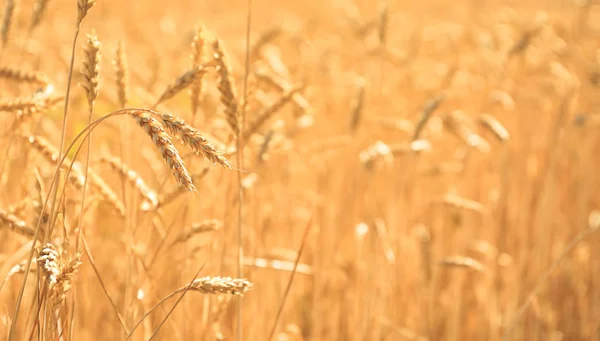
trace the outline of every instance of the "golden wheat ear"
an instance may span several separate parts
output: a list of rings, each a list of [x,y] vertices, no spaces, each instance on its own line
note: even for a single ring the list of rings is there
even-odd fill
[[[232,167],[228,160],[224,157],[222,152],[216,150],[216,149],[209,141],[205,139],[199,131],[188,124],[182,119],[166,113],[160,114],[160,119],[168,132],[179,137],[183,143],[197,153],[201,155],[214,164],[218,164],[223,167],[228,169],[232,169]]]
[[[156,113],[148,110],[133,110],[129,113],[134,117],[138,124],[150,137],[155,145],[159,150],[163,158],[169,167],[173,175],[181,187],[189,191],[197,191],[179,153],[173,144],[171,138],[159,121],[153,117],[151,113]]]

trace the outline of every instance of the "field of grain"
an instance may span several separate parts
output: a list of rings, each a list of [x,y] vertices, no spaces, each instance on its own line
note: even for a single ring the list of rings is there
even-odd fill
[[[0,339],[23,340],[352,340],[503,340],[600,341],[600,81],[600,5],[593,1],[547,1],[264,0],[236,1],[2,0],[0,75]]]

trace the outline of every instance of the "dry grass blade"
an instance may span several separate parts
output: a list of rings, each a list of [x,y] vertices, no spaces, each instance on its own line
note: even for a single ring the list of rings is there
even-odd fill
[[[130,113],[138,123],[141,128],[148,134],[166,162],[175,178],[181,187],[189,191],[196,191],[191,178],[179,153],[173,144],[170,136],[165,132],[164,128],[148,111],[138,110],[134,110]]]
[[[479,117],[479,121],[482,126],[493,133],[500,142],[506,142],[510,139],[510,135],[507,129],[493,116],[489,114],[483,114]]]
[[[199,131],[188,124],[180,118],[163,112],[159,117],[167,131],[172,134],[179,137],[182,142],[198,154],[203,156],[208,160],[214,164],[218,164],[227,169],[232,169],[232,167],[228,160],[224,157],[222,152],[216,150],[216,149]]]
[[[434,97],[426,102],[425,106],[415,126],[413,135],[412,139],[413,141],[419,139],[420,135],[434,112],[437,110],[445,98],[445,94],[441,94]]]
[[[487,211],[484,205],[476,201],[468,199],[452,193],[448,193],[442,198],[442,202],[447,205],[458,208],[472,211],[480,213],[483,213]]]
[[[469,268],[481,273],[485,274],[487,271],[486,267],[480,262],[474,259],[469,257],[459,256],[450,256],[446,257],[440,261],[440,264],[447,267],[454,267]]]
[[[352,132],[356,131],[360,122],[364,104],[365,90],[365,79],[362,77],[358,77],[356,81],[356,93],[353,100],[351,113],[351,117],[350,128]]]

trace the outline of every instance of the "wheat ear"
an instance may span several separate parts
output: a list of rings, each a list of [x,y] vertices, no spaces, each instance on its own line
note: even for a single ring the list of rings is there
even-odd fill
[[[130,113],[138,123],[138,124],[151,138],[156,147],[158,148],[167,164],[170,168],[175,178],[181,187],[189,191],[196,191],[191,179],[190,175],[185,166],[183,161],[174,145],[173,145],[171,137],[166,133],[164,128],[157,119],[156,119],[146,110],[134,110]]]
[[[49,80],[47,76],[39,72],[24,70],[8,66],[2,66],[0,69],[0,78],[4,78],[9,79],[20,82],[37,84],[40,85],[45,86],[49,84]]]
[[[236,98],[235,89],[231,76],[230,70],[226,60],[224,52],[218,39],[215,39],[212,45],[213,51],[213,60],[216,65],[219,78],[219,83],[218,88],[220,95],[220,99],[225,108],[224,112],[226,117],[227,122],[236,136],[239,132],[238,107]]]
[[[200,65],[202,60],[204,43],[205,43],[205,36],[204,32],[205,30],[204,26],[200,24],[196,29],[191,45],[192,49],[191,60],[192,67],[196,67]],[[201,77],[196,78],[190,86],[190,91],[189,91],[191,107],[192,113],[194,118],[199,109],[200,103],[200,96],[202,88],[202,81]]]
[[[173,84],[168,85],[154,105],[154,107],[158,106],[162,102],[173,97],[177,94],[184,89],[188,87],[195,82],[200,81],[202,77],[206,72],[206,68],[202,65],[198,65],[189,70],[180,76],[178,78]]]
[[[123,42],[119,40],[115,55],[113,62],[115,73],[118,92],[119,103],[122,108],[126,107],[128,100],[129,92],[128,88],[129,76],[128,64]]]
[[[176,292],[191,290],[200,292],[204,294],[223,294],[242,295],[251,289],[253,285],[245,279],[236,279],[228,277],[209,277],[207,276],[193,281],[192,283],[178,289]]]
[[[217,151],[213,145],[209,141],[205,139],[199,131],[188,124],[182,119],[169,114],[164,113],[160,115],[160,119],[167,131],[174,135],[179,136],[182,142],[197,153],[201,155],[214,164],[218,164],[227,169],[231,169],[232,167],[227,159],[222,154],[222,152]]]
[[[79,25],[85,17],[90,9],[92,8],[96,1],[97,0],[77,0],[77,11],[78,9],[77,25]]]
[[[30,227],[22,220],[16,216],[3,210],[0,210],[0,222],[11,230],[15,232],[28,237],[32,237],[35,235],[35,231]]]
[[[15,16],[16,8],[16,4],[15,0],[7,0],[6,2],[4,14],[0,31],[1,38],[4,48],[7,44],[10,36],[10,33]]]

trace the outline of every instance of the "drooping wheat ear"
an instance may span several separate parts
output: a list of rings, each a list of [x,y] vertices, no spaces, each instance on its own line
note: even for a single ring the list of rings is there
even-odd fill
[[[16,216],[12,214],[0,209],[0,226],[4,226],[13,231],[22,235],[29,237],[33,237],[35,234],[35,230],[28,226],[24,221],[20,219]]]
[[[47,5],[49,1],[50,0],[37,0],[33,7],[32,16],[29,29],[31,31],[37,27],[40,23],[43,16],[46,10]]]
[[[164,126],[168,132],[179,137],[183,143],[199,154],[203,156],[208,160],[214,164],[218,164],[227,169],[231,169],[232,167],[228,160],[222,155],[222,152],[216,150],[214,146],[209,141],[205,139],[199,131],[188,124],[182,119],[163,112],[159,117]]]
[[[77,0],[77,11],[78,9],[77,25],[80,25],[82,21],[85,17],[90,9],[92,8],[96,1],[97,0]]]
[[[109,165],[113,171],[120,173],[125,178],[134,185],[144,200],[142,210],[147,211],[157,207],[158,203],[158,196],[156,192],[150,188],[138,173],[131,169],[118,158],[109,156],[103,156],[98,161]]]
[[[303,85],[295,88],[291,89],[286,92],[278,99],[270,105],[258,113],[257,117],[250,125],[245,131],[243,135],[243,141],[247,141],[248,138],[259,130],[267,120],[268,120],[276,113],[286,104],[291,101],[294,95],[303,89]]]
[[[193,223],[188,227],[182,230],[180,234],[175,238],[171,244],[172,245],[186,242],[195,235],[219,230],[222,226],[222,222],[218,220],[214,219],[210,219],[202,221]]]
[[[479,118],[479,123],[485,128],[493,133],[500,142],[505,142],[510,139],[510,135],[508,131],[502,124],[502,123],[493,116],[489,114],[482,114]]]
[[[158,148],[177,181],[181,187],[189,191],[194,191],[196,190],[192,182],[190,175],[185,166],[183,161],[174,145],[173,145],[171,137],[166,133],[162,125],[146,110],[134,110],[130,113],[135,119],[140,127],[150,136],[154,144]]]
[[[24,70],[8,66],[2,66],[0,69],[0,78],[4,78],[20,82],[37,84],[40,85],[45,86],[49,84],[49,78],[45,75],[39,72]]]
[[[181,91],[188,87],[197,81],[200,81],[202,77],[206,72],[206,67],[203,65],[195,66],[183,74],[178,77],[176,81],[172,84],[168,85],[154,105],[154,109],[161,103],[168,99],[172,98]]]
[[[196,29],[191,45],[192,49],[191,58],[191,66],[194,67],[201,65],[203,54],[203,49],[205,41],[205,35],[204,33],[205,29],[203,25],[199,24]],[[202,78],[200,77],[196,78],[190,86],[190,91],[189,91],[192,114],[193,114],[194,118],[200,106],[200,96],[202,89]]]
[[[235,135],[240,133],[238,115],[238,105],[236,97],[236,93],[229,67],[225,58],[225,54],[221,46],[219,39],[215,39],[212,45],[213,51],[213,60],[216,65],[219,78],[219,82],[218,89],[220,93],[220,99],[225,108],[224,112],[228,123]]]
[[[193,281],[192,283],[178,289],[176,292],[180,292],[186,290],[191,290],[200,292],[204,294],[221,294],[242,295],[251,289],[253,285],[245,279],[236,279],[228,277],[211,277],[207,276]]]
[[[441,94],[432,98],[427,101],[420,116],[419,117],[414,129],[412,140],[414,141],[419,139],[420,135],[434,112],[441,104],[445,98],[445,94]]]
[[[1,38],[4,48],[7,44],[10,36],[10,32],[12,27],[13,21],[16,15],[16,4],[15,0],[7,0],[5,5],[5,9],[2,24],[0,31]]]
[[[116,80],[118,92],[119,103],[122,108],[126,107],[128,101],[128,97],[129,89],[128,91],[129,75],[128,64],[123,42],[119,40],[115,55],[113,62],[115,70]]]
[[[80,85],[86,90],[90,114],[93,110],[94,102],[98,95],[99,72],[100,64],[100,43],[96,34],[93,30],[92,33],[87,35],[87,42],[84,48],[85,54],[85,58],[83,62],[83,66],[81,73],[84,78],[84,82]]]
[[[42,276],[45,280],[47,284],[50,289],[57,284],[57,279],[60,274],[59,254],[54,245],[48,242],[39,252],[37,256],[37,260],[38,268]]]

